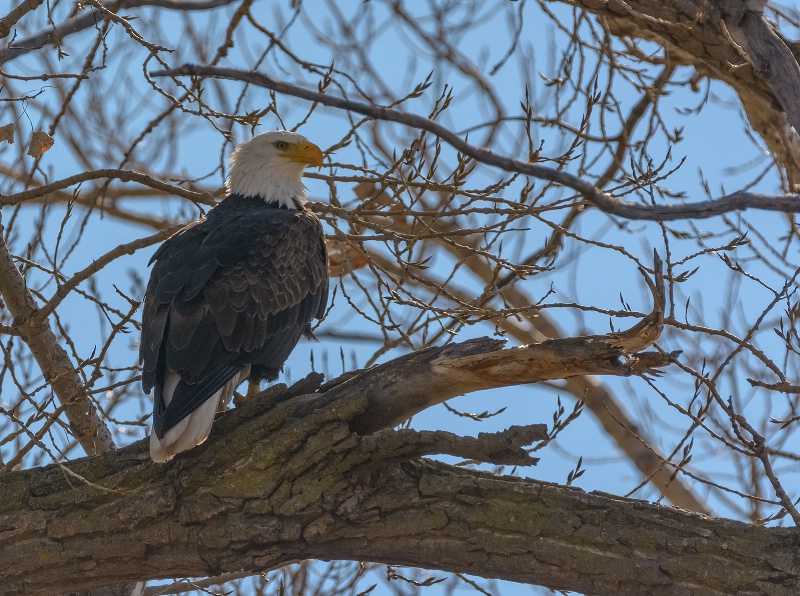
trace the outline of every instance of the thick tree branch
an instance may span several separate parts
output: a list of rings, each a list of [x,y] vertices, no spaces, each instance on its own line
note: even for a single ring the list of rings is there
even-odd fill
[[[0,488],[0,559],[10,561],[8,571],[0,577],[10,593],[46,593],[57,582],[60,589],[87,589],[113,582],[180,575],[206,575],[233,570],[215,559],[219,555],[199,549],[187,558],[172,551],[181,541],[170,538],[174,524],[199,523],[210,532],[220,503],[239,501],[236,510],[255,499],[289,498],[267,514],[288,515],[301,533],[259,532],[284,544],[288,539],[311,544],[329,532],[331,511],[318,506],[351,507],[360,499],[341,478],[360,478],[392,462],[424,454],[445,453],[500,463],[520,465],[536,463],[521,447],[547,435],[543,425],[513,429],[468,440],[449,433],[383,430],[427,407],[459,394],[483,389],[567,377],[576,374],[640,374],[669,363],[669,356],[638,358],[630,352],[650,346],[657,338],[663,323],[663,282],[653,283],[654,312],[627,332],[557,340],[503,350],[501,341],[481,339],[418,352],[326,386],[324,393],[309,393],[320,381],[313,377],[280,397],[273,387],[258,399],[249,400],[218,422],[212,449],[198,448],[159,473],[146,459],[139,443],[117,458],[108,457],[71,464],[68,476],[58,467],[12,475],[23,483],[56,482],[58,497],[41,499],[48,492],[29,484],[25,489],[13,482]],[[258,570],[298,558],[329,556],[326,551],[303,553],[295,547],[280,546],[277,558],[260,548],[246,554],[249,564],[231,560],[235,568]],[[57,561],[70,561],[72,570],[83,569],[75,562],[87,557],[98,576],[84,569],[70,578],[56,565],[53,578],[30,573],[30,547],[38,553],[38,562],[52,550]],[[130,537],[143,531],[133,552],[123,536],[109,537],[120,530]],[[118,544],[111,552],[107,543],[100,553],[84,550],[105,541],[97,533]],[[117,575],[108,574],[109,555],[116,559]],[[69,513],[62,498],[79,505]],[[76,485],[75,474],[85,477],[87,485]],[[359,438],[351,432],[380,432]],[[660,263],[656,259],[656,279],[661,278]],[[336,555],[340,558],[370,558],[357,555]],[[307,395],[286,401],[299,392]]]
[[[670,62],[692,66],[703,75],[730,85],[738,94],[751,125],[761,136],[786,172],[791,188],[796,189],[800,183],[800,154],[798,150],[798,123],[797,90],[800,86],[800,73],[796,64],[791,64],[791,50],[770,30],[761,13],[764,1],[746,2],[735,0],[575,0],[571,3],[606,19],[610,32],[619,37],[641,38],[658,44],[669,50]]]
[[[447,454],[482,462],[489,462],[499,465],[531,466],[537,464],[538,458],[531,457],[523,447],[537,441],[545,440],[548,436],[546,424],[537,424],[525,427],[515,426],[498,433],[480,433],[477,438],[463,437],[445,431],[416,431],[408,429],[394,430],[389,429],[363,437],[363,447],[380,453],[382,458],[398,460],[404,460],[431,454]]]
[[[676,594],[793,594],[800,578],[799,539],[795,529],[757,527],[602,494],[594,494],[527,479],[503,477],[407,458],[418,453],[453,451],[492,457],[510,440],[510,449],[538,434],[536,428],[467,440],[443,433],[385,432],[361,437],[350,431],[354,419],[378,419],[368,396],[354,389],[363,386],[357,377],[326,392],[293,399],[278,395],[251,400],[218,420],[208,442],[162,467],[149,462],[144,440],[115,453],[66,463],[70,470],[103,490],[79,482],[55,465],[6,475],[0,489],[0,577],[6,595],[33,595],[82,589],[145,577],[204,576],[243,570],[257,573],[303,558],[363,560],[471,573],[599,595]],[[466,344],[478,377],[484,373],[477,342]],[[403,398],[405,387],[386,385],[383,390]],[[598,373],[607,369],[611,354],[597,362]],[[594,351],[597,340],[581,337],[587,350]],[[489,361],[497,350],[484,342]],[[392,362],[368,372],[393,368]]]
[[[258,72],[210,66],[185,65],[178,68],[150,73],[152,77],[173,76],[193,76],[222,78],[240,81],[350,112],[358,113],[379,120],[395,122],[432,133],[462,153],[479,162],[512,172],[563,185],[574,190],[599,209],[609,214],[635,220],[667,221],[709,218],[725,213],[753,208],[770,211],[793,213],[800,212],[800,195],[769,196],[742,192],[711,201],[705,201],[688,204],[662,205],[645,205],[620,200],[579,178],[564,171],[499,155],[488,149],[469,144],[455,133],[431,119],[385,107],[368,104],[331,96],[277,80]]]
[[[774,95],[796,132],[800,132],[800,106],[798,100],[800,96],[800,67],[791,51],[780,37],[768,25],[761,11],[744,10],[746,3],[737,2],[728,2],[737,12],[725,14],[723,22],[732,38],[742,49],[746,58],[751,64],[754,70],[766,83]]]
[[[23,16],[39,7],[43,2],[45,0],[25,0],[14,8],[4,17],[0,21],[0,39],[7,37],[10,33],[12,28]]]
[[[664,464],[664,459],[658,452],[654,438],[648,436],[619,403],[619,399],[597,378],[585,376],[575,376],[567,379],[559,388],[573,395],[576,399],[584,401],[588,410],[592,412],[609,435],[648,481],[674,505],[695,512],[709,514],[709,510],[704,500],[697,497],[685,484],[680,475],[676,476],[670,466]],[[497,324],[511,336],[522,344],[541,342],[543,338],[558,338],[564,335],[548,314],[542,311],[533,316],[520,312],[526,324],[518,325],[513,318],[504,318]],[[458,244],[442,244],[459,262],[463,262],[488,288],[496,283],[496,276],[492,266],[485,259],[479,258],[472,251],[474,239],[467,237]],[[502,287],[502,300],[515,309],[523,309],[531,304],[531,299],[515,284]],[[448,231],[456,225],[439,219],[431,228],[437,232]],[[664,295],[659,285],[655,290],[656,295]],[[656,271],[661,267],[657,262]]]
[[[370,432],[398,424],[426,408],[463,394],[480,390],[594,374],[626,376],[651,372],[653,362],[648,354],[646,369],[637,357],[618,346],[614,335],[546,340],[538,344],[502,349],[504,341],[487,338],[472,340],[439,348],[429,348],[393,360],[391,364],[371,369],[328,392],[332,395],[357,393],[366,397],[369,404],[368,413],[353,420],[353,429],[359,432]],[[658,366],[665,366],[671,362],[669,355],[659,355]]]
[[[653,366],[666,366],[673,356],[648,354],[642,361],[634,354],[652,345],[659,337],[663,324],[664,291],[660,259],[656,256],[656,282],[651,287],[654,298],[654,307],[651,314],[629,330],[605,335],[555,339],[509,349],[501,349],[505,342],[487,338],[418,351],[396,359],[388,364],[371,369],[327,392],[334,396],[354,393],[365,396],[369,405],[367,413],[353,419],[353,430],[364,433],[397,425],[422,410],[456,396],[478,390],[597,374],[626,376],[650,372]]]

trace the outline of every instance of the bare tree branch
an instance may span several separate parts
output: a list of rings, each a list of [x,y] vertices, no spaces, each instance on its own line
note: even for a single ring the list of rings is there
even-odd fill
[[[658,454],[652,440],[639,426],[624,407],[620,405],[618,397],[606,388],[599,379],[578,375],[567,378],[560,388],[586,404],[587,409],[593,413],[605,430],[649,482],[674,505],[695,512],[709,514],[708,506],[686,486],[681,477],[675,475],[672,469],[665,465],[663,457]],[[565,336],[546,312],[538,310],[531,314],[521,313],[526,324],[520,326],[514,317],[501,319],[499,326],[513,338],[524,344],[541,342],[545,338],[560,338]],[[472,239],[465,239],[459,246],[445,245],[446,249],[451,251],[454,257],[460,260],[489,288],[494,282],[494,274],[490,265],[483,259],[477,258],[470,251]],[[510,306],[521,309],[531,304],[530,298],[519,288],[512,284],[502,286],[501,297]],[[651,290],[655,296],[664,296],[663,281],[658,275]],[[435,230],[450,229],[447,222],[440,220],[436,222]],[[660,271],[661,265],[660,260],[656,257],[655,270]],[[651,329],[660,332],[661,327],[659,322]],[[656,304],[663,304],[663,299],[656,298]]]
[[[6,38],[10,33],[14,25],[23,17],[28,13],[36,9],[42,4],[44,0],[25,0],[11,10],[6,16],[0,19],[0,39]]]
[[[37,316],[43,318],[48,317],[71,292],[81,283],[89,278],[111,262],[124,255],[130,255],[140,249],[164,241],[185,226],[179,224],[167,228],[148,237],[138,239],[134,241],[120,245],[107,253],[93,260],[92,264],[75,274],[62,284],[54,294],[38,311]]]
[[[106,18],[100,13],[90,10],[84,10],[81,14],[77,10],[73,16],[59,25],[51,27],[29,37],[14,41],[0,50],[0,64],[10,61],[69,36],[94,26]],[[114,0],[103,3],[105,9],[112,12],[145,6],[150,6],[178,11],[196,11],[209,10],[231,4],[236,0],[207,0],[203,1],[183,0],[126,0],[121,2]]]
[[[353,428],[360,432],[370,432],[399,424],[421,410],[464,393],[516,384],[532,383],[592,374],[623,375],[645,374],[650,371],[652,362],[647,357],[647,364],[636,357],[635,352],[652,344],[658,337],[658,307],[652,316],[627,332],[597,336],[546,340],[540,343],[502,350],[503,341],[485,339],[418,351],[395,360],[391,370],[386,365],[369,371],[331,391],[331,395],[355,392],[368,398],[369,418],[354,418]],[[666,366],[671,360],[670,355],[660,355],[657,366]],[[419,392],[419,387],[426,387],[424,392]]]
[[[169,184],[145,174],[127,170],[113,169],[103,169],[80,173],[42,186],[10,195],[0,195],[0,206],[16,205],[37,198],[43,197],[49,194],[89,180],[104,179],[118,179],[123,182],[132,181],[169,194],[185,198],[193,202],[212,206],[217,203],[206,193],[191,191],[175,185]]]
[[[450,130],[429,118],[401,112],[388,107],[376,106],[323,94],[272,78],[262,73],[210,66],[184,65],[178,68],[153,72],[152,77],[202,76],[241,81],[346,111],[362,114],[375,119],[400,123],[432,133],[462,153],[480,162],[505,170],[564,185],[578,192],[588,201],[606,213],[633,220],[667,221],[710,218],[725,213],[753,208],[757,209],[790,213],[800,212],[800,195],[769,196],[743,192],[732,194],[713,201],[705,201],[679,205],[644,205],[623,201],[566,172],[499,155],[488,149],[471,145]]]
[[[780,48],[762,17],[764,2],[759,0],[753,3],[719,0],[670,0],[662,2],[647,0],[620,1],[576,0],[576,5],[603,18],[613,34],[621,38],[637,38],[656,42],[669,50],[671,60],[694,67],[700,74],[729,84],[738,94],[749,121],[775,155],[779,166],[785,169],[790,189],[794,190],[800,182],[800,156],[798,152],[797,109],[792,92],[798,85],[797,63],[791,64],[786,46]],[[725,30],[728,25],[733,27],[734,38]],[[776,105],[782,105],[789,102],[790,108],[776,109]],[[739,27],[745,21],[747,32]],[[789,125],[791,119],[795,124],[794,131]]]

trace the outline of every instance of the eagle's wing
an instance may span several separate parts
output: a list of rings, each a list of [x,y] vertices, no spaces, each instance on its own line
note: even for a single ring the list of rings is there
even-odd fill
[[[328,291],[327,257],[321,224],[311,212],[261,207],[222,214],[212,211],[206,219],[185,229],[165,243],[154,256],[154,266],[145,296],[140,354],[143,365],[143,388],[148,394],[154,387],[154,431],[159,438],[200,406],[249,365],[260,376],[274,378],[313,318],[321,318],[326,307]],[[180,377],[171,395],[164,395],[165,381],[170,374]]]

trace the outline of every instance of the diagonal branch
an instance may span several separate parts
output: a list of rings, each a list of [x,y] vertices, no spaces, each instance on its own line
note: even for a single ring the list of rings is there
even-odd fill
[[[652,345],[659,337],[663,323],[664,288],[663,281],[651,285],[655,302],[652,313],[632,328],[623,332],[573,338],[550,339],[536,344],[503,349],[504,341],[486,338],[421,350],[394,360],[388,365],[376,367],[348,380],[327,392],[327,399],[335,399],[338,395],[355,393],[364,397],[368,404],[368,412],[353,419],[352,428],[362,433],[395,426],[422,410],[456,396],[478,390],[597,374],[626,376],[648,373],[653,366],[665,366],[671,362],[672,355],[649,355],[640,361],[634,354]],[[656,280],[661,277],[660,259],[656,258]]]
[[[757,74],[762,77],[777,100],[795,130],[800,132],[800,106],[798,100],[800,96],[800,68],[792,52],[778,35],[769,26],[762,13],[763,9],[759,11],[746,10],[742,15],[725,14],[723,22],[732,39],[740,46],[745,57],[750,63]],[[739,10],[750,8],[748,4],[737,3],[733,5]]]
[[[28,288],[25,280],[13,261],[4,237],[4,228],[0,224],[0,293],[13,319],[13,328],[27,345],[37,362],[44,377],[63,406],[73,434],[88,455],[102,453],[116,448],[109,429],[100,418],[69,357],[50,327],[48,317],[42,317],[35,300]]]
[[[176,224],[147,237],[142,238],[120,245],[101,256],[93,260],[91,264],[75,274],[64,283],[60,285],[52,297],[37,311],[36,316],[40,318],[48,317],[76,287],[103,268],[111,262],[125,255],[131,255],[138,250],[166,240],[185,226],[181,224]]]
[[[25,0],[18,5],[13,9],[4,17],[0,21],[0,39],[6,38],[10,33],[14,25],[23,17],[40,6],[44,0]]]

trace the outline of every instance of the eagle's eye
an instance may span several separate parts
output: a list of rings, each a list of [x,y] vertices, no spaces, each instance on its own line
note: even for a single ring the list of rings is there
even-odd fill
[[[274,145],[278,150],[283,151],[287,149],[288,149],[289,145],[290,144],[284,141],[278,141],[274,143]]]

